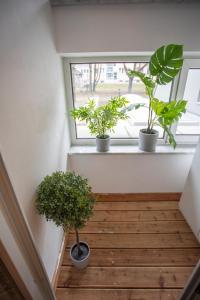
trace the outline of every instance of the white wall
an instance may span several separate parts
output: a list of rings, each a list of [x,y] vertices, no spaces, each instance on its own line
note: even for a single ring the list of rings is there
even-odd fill
[[[34,236],[36,245],[42,258],[50,279],[52,279],[61,245],[62,233],[54,224],[48,223],[36,213],[34,203],[36,188],[44,176],[56,170],[66,170],[66,154],[69,142],[68,131],[66,124],[66,112],[63,81],[62,65],[59,57],[56,52],[52,34],[51,17],[50,7],[47,0],[9,0],[0,2],[0,119],[0,147],[8,172],[21,207],[24,212]]]
[[[199,29],[200,25],[200,4],[160,4],[153,4],[112,5],[82,6],[58,7],[53,9],[55,28],[56,46],[59,53],[87,52],[102,52],[147,51],[153,51],[162,44],[171,43],[180,43],[184,45],[184,49],[188,51],[200,51]]]
[[[30,271],[29,267],[27,264],[26,260],[23,256],[20,249],[10,228],[8,225],[8,221],[0,210],[0,231],[1,241],[3,244],[12,260],[15,264],[15,266],[18,271],[20,275],[20,276],[28,289],[30,295],[35,299],[39,300],[43,300],[43,296],[41,292],[33,275]]]
[[[191,227],[194,233],[200,242],[200,141],[199,141],[189,174],[187,179],[181,199],[180,204],[180,208],[185,217],[187,221]]]
[[[92,154],[74,154],[70,155],[70,168],[80,174],[88,178],[94,192],[105,193],[133,193],[156,192],[182,192],[192,160],[193,154],[163,154],[155,153],[153,154]]]

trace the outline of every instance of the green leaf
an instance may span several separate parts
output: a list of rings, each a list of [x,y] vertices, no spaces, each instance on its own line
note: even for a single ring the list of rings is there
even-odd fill
[[[140,79],[144,84],[145,86],[153,89],[155,86],[155,82],[149,77],[143,73],[138,71],[137,71],[132,70],[128,72],[128,76],[131,77],[136,77],[140,78]]]
[[[172,145],[175,150],[176,147],[176,142],[174,136],[171,131],[170,127],[163,124],[163,125],[162,127],[167,134],[170,145]],[[160,119],[160,124],[162,124],[162,122]]]
[[[62,226],[65,231],[69,228],[74,228],[78,229],[82,227],[92,214],[92,211],[95,201],[91,193],[91,188],[88,183],[87,179],[84,178],[72,172],[65,172],[59,171],[55,172],[49,176],[46,176],[37,188],[36,207],[39,213],[40,214],[45,216],[47,220],[51,220],[58,226]]]
[[[168,103],[155,98],[153,98],[151,102],[151,108],[154,112],[157,117],[157,121],[162,128],[164,129],[167,134],[169,139],[169,143],[175,148],[176,146],[176,142],[170,128],[172,124],[176,122],[181,118],[182,114],[186,112],[186,107],[187,101],[183,100],[175,101],[175,100]]]
[[[182,114],[186,112],[186,107],[187,101],[183,100],[167,102],[162,101],[155,98],[153,98],[151,102],[151,108],[157,116],[161,118],[162,120],[162,124],[166,125],[166,126],[170,125],[170,126],[175,122],[176,122],[181,118]]]
[[[92,135],[100,137],[105,137],[110,131],[114,132],[114,128],[119,120],[124,120],[128,118],[127,112],[125,108],[129,102],[125,97],[113,97],[104,105],[96,107],[94,100],[89,100],[85,106],[81,106],[71,111],[72,117],[81,121],[85,121]]]
[[[150,73],[152,76],[156,76],[156,82],[161,85],[164,85],[172,81],[173,79],[178,73],[181,69],[183,64],[183,45],[170,44],[169,45],[163,46],[156,50],[155,53],[151,56],[149,70],[150,68]]]
[[[143,103],[134,103],[136,104],[131,104],[126,107],[122,110],[124,113],[134,110],[136,110],[142,107],[146,107],[147,106]]]

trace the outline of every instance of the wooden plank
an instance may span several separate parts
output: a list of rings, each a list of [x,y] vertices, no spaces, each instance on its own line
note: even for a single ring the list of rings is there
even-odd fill
[[[118,210],[165,210],[174,210],[179,209],[178,202],[179,201],[145,201],[119,202],[112,202],[104,201],[101,201],[97,202],[94,208],[94,210],[113,210],[111,211]]]
[[[165,220],[169,221],[178,220],[184,220],[183,216],[179,210],[172,210],[166,211],[168,210],[164,211],[94,211],[94,213],[90,219],[90,221],[100,221],[98,222],[107,221],[112,221],[141,221],[161,221]]]
[[[193,248],[191,249],[91,249],[90,266],[195,266],[200,258],[200,249]],[[67,249],[64,254],[63,265],[72,265],[71,259],[69,257],[69,249]]]
[[[58,282],[58,287],[75,287],[106,288],[121,288],[119,287],[128,288],[183,288],[192,271],[192,267],[89,267],[84,270],[78,270],[74,267],[70,267],[62,266],[60,276]]]
[[[160,289],[156,290],[150,289],[86,289],[74,288],[76,289],[70,288],[67,289],[63,288],[58,288],[56,292],[56,296],[57,300],[78,300],[76,299],[85,300],[112,300],[110,299],[117,300],[172,300],[177,300],[180,294],[181,289],[172,289],[174,290],[166,289]]]
[[[165,249],[172,248],[199,248],[199,244],[193,234],[194,233],[187,233],[165,234],[86,234],[82,233],[80,236],[80,240],[87,241],[91,248],[167,248]],[[69,245],[73,245],[75,238],[75,234],[69,234]]]
[[[181,196],[181,193],[130,193],[122,194],[116,193],[102,194],[95,193],[94,196],[96,197],[97,201],[111,201],[115,202],[120,201],[179,201]]]
[[[142,222],[88,222],[86,225],[80,232],[85,233],[111,233],[115,234],[116,233],[177,233],[181,232],[185,233],[190,232],[192,231],[185,221],[146,221]]]

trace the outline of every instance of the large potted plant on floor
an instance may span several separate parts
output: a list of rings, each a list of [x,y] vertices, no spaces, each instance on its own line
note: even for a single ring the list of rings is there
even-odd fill
[[[155,98],[155,91],[157,85],[165,85],[171,82],[180,71],[182,67],[183,61],[183,45],[170,44],[169,45],[163,46],[156,50],[154,54],[150,57],[149,72],[149,76],[141,72],[130,70],[128,73],[129,77],[138,77],[143,83],[145,85],[146,93],[149,99],[148,112],[148,124],[146,128],[140,130],[139,139],[139,146],[141,150],[149,152],[155,151],[155,148],[158,136],[158,131],[154,129],[155,126],[159,126],[163,128],[166,133],[168,137],[169,142],[175,149],[176,145],[176,142],[173,134],[171,130],[171,126],[179,120],[182,115],[186,110],[186,105],[187,101],[183,100],[174,100],[168,103],[161,100]],[[131,106],[134,108],[140,106],[146,106],[143,104],[135,104]]]
[[[81,106],[71,111],[72,117],[81,121],[85,121],[90,131],[91,135],[96,136],[96,141],[97,151],[101,152],[105,152],[109,150],[110,138],[109,134],[111,131],[114,132],[114,128],[117,124],[119,120],[124,120],[128,118],[126,107],[129,102],[125,97],[114,97],[109,100],[107,104],[99,106],[96,106],[96,102],[93,100],[89,100],[85,106]]]
[[[74,229],[76,236],[76,243],[70,248],[70,256],[73,263],[77,268],[81,269],[86,267],[89,261],[90,251],[89,247],[87,243],[79,240],[79,229],[83,227],[86,221],[91,215],[95,201],[91,193],[91,188],[88,184],[88,180],[83,178],[82,177],[71,172],[63,172],[59,171],[45,177],[38,187],[37,192],[36,207],[40,215],[44,215],[48,221],[53,221],[58,226],[62,226],[64,231]]]

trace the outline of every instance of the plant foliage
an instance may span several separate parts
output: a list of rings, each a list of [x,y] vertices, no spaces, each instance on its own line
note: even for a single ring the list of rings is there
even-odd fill
[[[149,67],[149,76],[141,72],[135,71],[129,71],[129,77],[138,77],[143,83],[145,85],[146,93],[149,99],[149,103],[148,110],[149,108],[147,133],[151,134],[154,126],[158,125],[164,129],[168,136],[169,142],[175,149],[176,143],[171,128],[172,124],[176,122],[181,118],[182,114],[186,112],[186,107],[187,101],[183,100],[175,100],[168,103],[158,99],[154,98],[155,90],[157,85],[164,85],[172,81],[181,69],[183,62],[183,46],[181,45],[170,44],[165,46],[160,47],[151,57]],[[138,105],[137,108],[145,105],[143,104],[135,104],[134,106]]]
[[[88,184],[88,180],[74,173],[70,172],[64,172],[58,171],[49,176],[46,176],[40,184],[37,190],[36,207],[40,215],[45,215],[47,221],[51,220],[58,226],[62,226],[63,229],[66,230],[70,228],[77,230],[83,227],[87,219],[91,216],[93,207],[95,202],[92,196],[91,192],[91,188]]]
[[[170,45],[163,46],[156,50],[155,53],[151,56],[149,70],[150,68],[150,74],[154,76],[156,76],[156,81],[157,83],[162,85],[171,82],[181,69],[183,64],[183,46],[181,45],[169,44]]]
[[[129,103],[127,99],[123,97],[114,97],[109,100],[107,104],[97,107],[94,100],[89,100],[87,105],[77,108],[71,111],[72,117],[81,121],[85,121],[92,135],[101,138],[106,138],[109,132],[114,132],[114,128],[119,120],[124,120],[128,118],[127,112],[125,108],[128,103]]]

